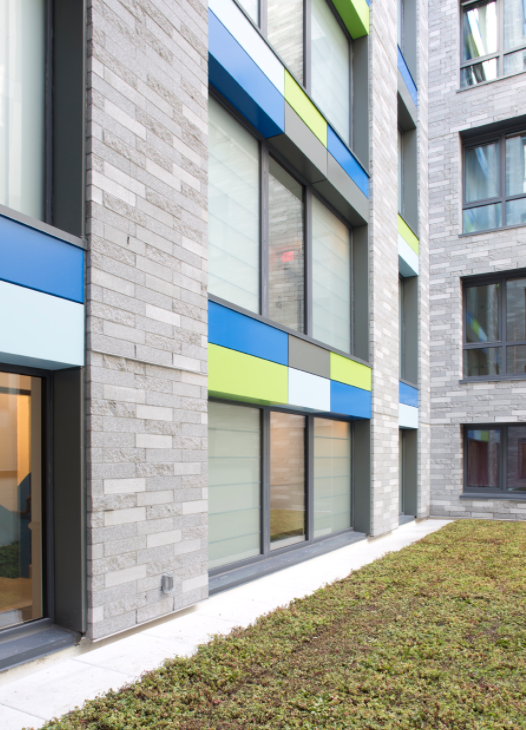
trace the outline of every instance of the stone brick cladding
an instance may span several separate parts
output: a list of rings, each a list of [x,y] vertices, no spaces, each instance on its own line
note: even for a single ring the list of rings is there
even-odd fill
[[[99,639],[199,601],[207,596],[207,395],[206,384],[207,308],[207,3],[203,0],[91,0],[88,4],[88,40],[87,231],[89,240],[87,318],[88,617],[90,638]],[[174,593],[161,593],[161,575],[174,575]]]
[[[526,74],[519,74],[460,92],[459,3],[455,0],[429,0],[429,167],[430,295],[431,422],[431,514],[436,516],[523,519],[526,514],[526,503],[508,500],[461,500],[463,475],[462,424],[495,422],[508,423],[526,421],[526,381],[462,383],[462,319],[461,276],[514,270],[526,266],[526,227],[461,237],[461,142],[458,132],[505,120],[512,120],[526,110]]]

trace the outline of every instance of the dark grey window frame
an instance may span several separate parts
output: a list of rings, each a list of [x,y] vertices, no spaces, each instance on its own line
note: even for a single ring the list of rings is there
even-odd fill
[[[311,17],[311,0],[303,0],[303,83],[293,74],[268,39],[268,7],[267,0],[258,0],[259,16],[257,24],[248,14],[242,6],[238,4],[241,10],[246,16],[258,29],[280,59],[287,70],[296,81],[310,96],[311,92],[311,45],[310,41]],[[324,0],[330,9],[344,33],[349,45],[350,72],[349,77],[349,139],[343,140],[350,148],[353,132],[352,128],[353,118],[353,40],[342,19],[331,0]]]
[[[221,403],[240,407],[255,408],[260,411],[261,439],[260,501],[261,507],[260,536],[260,547],[261,553],[257,556],[226,564],[209,570],[209,576],[214,577],[245,566],[261,563],[273,557],[292,552],[354,531],[353,523],[354,517],[354,469],[355,465],[354,452],[354,430],[353,421],[342,417],[313,414],[288,408],[280,408],[257,405],[253,403],[210,397],[211,402]],[[306,539],[293,545],[273,550],[270,549],[270,412],[288,413],[305,417],[305,529]],[[351,527],[343,530],[316,538],[314,536],[314,418],[322,418],[326,420],[346,422],[350,424],[351,454]]]
[[[506,196],[506,140],[521,133],[526,133],[526,128],[523,124],[519,126],[512,126],[504,131],[494,134],[486,134],[479,137],[471,137],[463,142],[462,149],[462,236],[484,234],[496,230],[523,227],[526,223],[506,225],[506,202],[520,199],[526,199],[526,193]],[[499,196],[471,202],[466,202],[466,150],[495,142],[499,143]],[[487,229],[471,232],[464,232],[464,211],[482,207],[496,203],[501,203],[501,227],[494,229]]]
[[[269,145],[268,141],[260,134],[229,104],[211,86],[209,92],[234,118],[246,128],[259,143],[259,158],[260,168],[259,191],[260,200],[259,217],[259,311],[255,313],[228,302],[209,293],[209,298],[253,317],[257,317],[277,328],[348,357],[353,355],[354,347],[354,293],[353,270],[353,230],[349,222],[298,173],[280,154]],[[269,283],[269,233],[268,216],[269,206],[268,161],[271,156],[303,187],[304,240],[304,332],[297,331],[284,326],[270,319],[268,315],[269,309],[268,287]],[[338,350],[328,343],[324,343],[313,338],[312,295],[312,200],[314,196],[348,228],[350,236],[350,261],[349,268],[350,302],[350,330],[349,337],[350,347],[349,352]]]
[[[502,375],[464,376],[460,382],[478,382],[512,380],[526,380],[526,374],[517,373],[507,374],[507,347],[512,346],[526,345],[526,340],[516,341],[509,341],[505,338],[507,322],[506,281],[515,279],[526,278],[526,269],[520,269],[515,271],[467,278],[462,279],[462,305],[463,309],[462,320],[462,329],[463,351],[475,349],[501,348]],[[499,332],[502,339],[494,341],[479,343],[467,343],[466,318],[467,307],[466,298],[466,290],[471,287],[487,285],[499,283]],[[462,360],[462,369],[465,366]]]
[[[478,499],[483,498],[498,499],[502,499],[514,501],[526,501],[526,493],[516,492],[507,490],[507,462],[508,440],[508,429],[519,426],[525,425],[520,423],[511,423],[507,424],[495,423],[485,423],[481,424],[465,424],[462,426],[463,462],[463,490],[461,496],[462,499]],[[500,485],[498,488],[490,487],[467,487],[467,434],[469,430],[498,430],[500,433],[500,458],[499,479]]]
[[[504,50],[504,4],[503,0],[461,0],[460,7],[460,48],[462,54],[463,44],[463,28],[465,11],[473,8],[482,6],[494,1],[496,2],[498,30],[498,47],[497,52],[489,54],[465,61],[461,58],[460,65],[460,69],[466,68],[488,60],[497,59],[497,78],[493,79],[470,86],[462,87],[462,90],[479,86],[484,83],[488,83],[517,73],[523,73],[526,71],[514,72],[511,74],[504,74],[504,57],[511,54],[522,50],[526,50],[526,43],[513,48]]]

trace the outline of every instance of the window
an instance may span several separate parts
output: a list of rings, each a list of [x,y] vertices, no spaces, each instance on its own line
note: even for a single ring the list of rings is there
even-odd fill
[[[492,425],[471,425],[465,427],[464,442],[465,465],[464,470],[464,492],[482,494],[514,493],[526,495],[526,426],[498,426]]]
[[[397,135],[398,167],[398,213],[403,217],[403,146],[403,134],[399,127],[397,130]]]
[[[495,277],[465,284],[464,297],[464,378],[494,379],[526,377],[526,274],[521,277],[516,275],[512,278],[508,276]]]
[[[330,0],[261,0],[258,9],[256,0],[240,0],[240,4],[255,23],[259,25],[269,41],[296,80],[306,89],[334,128],[346,143],[350,144],[351,38]]]
[[[397,40],[398,46],[403,52],[403,44],[404,36],[403,32],[404,14],[404,0],[397,0]]]
[[[211,401],[209,407],[209,570],[220,572],[227,566],[266,558],[276,551],[287,549],[351,529],[351,423],[271,409]]]
[[[230,303],[268,318],[289,330],[305,334],[346,353],[351,353],[351,233],[347,225],[326,205],[319,200],[309,186],[300,182],[272,156],[265,141],[258,142],[219,102],[211,97],[209,108],[209,293]]]
[[[484,2],[474,2],[462,2],[461,57],[461,88],[473,86],[483,82],[493,80],[501,76],[526,70],[526,3],[522,0],[492,0]]]
[[[490,136],[480,140],[466,143],[464,150],[464,170],[463,233],[472,233],[504,227],[526,224],[526,131]]]

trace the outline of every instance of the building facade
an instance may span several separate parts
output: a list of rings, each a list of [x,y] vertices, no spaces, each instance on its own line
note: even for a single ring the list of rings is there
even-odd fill
[[[430,382],[428,170],[428,8],[426,0],[291,0],[69,0],[0,0],[0,291],[4,313],[0,333],[0,669],[86,639],[96,641],[192,606],[212,593],[365,537],[386,534],[405,520],[430,515]]]

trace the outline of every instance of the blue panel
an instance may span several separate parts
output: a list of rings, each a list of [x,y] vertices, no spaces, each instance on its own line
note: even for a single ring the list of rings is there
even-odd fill
[[[288,334],[266,324],[211,301],[208,306],[209,324],[209,330],[208,339],[210,343],[284,365],[288,365]]]
[[[351,416],[357,419],[371,419],[371,392],[335,381],[331,381],[331,412]]]
[[[266,138],[283,133],[285,128],[285,99],[272,83],[218,19],[213,12],[209,10],[209,79],[211,84]]]
[[[330,126],[328,126],[328,135],[327,146],[329,152],[336,160],[367,198],[369,197],[369,177],[365,171],[352,154],[336,134]]]
[[[416,106],[418,105],[418,97],[417,88],[415,83],[405,61],[405,60],[399,47],[398,48],[398,67],[410,94]]]
[[[8,218],[0,216],[0,279],[4,281],[80,303],[84,303],[84,251],[80,248]]]
[[[399,386],[399,402],[406,405],[418,408],[418,389],[414,387],[408,385],[400,381]]]

